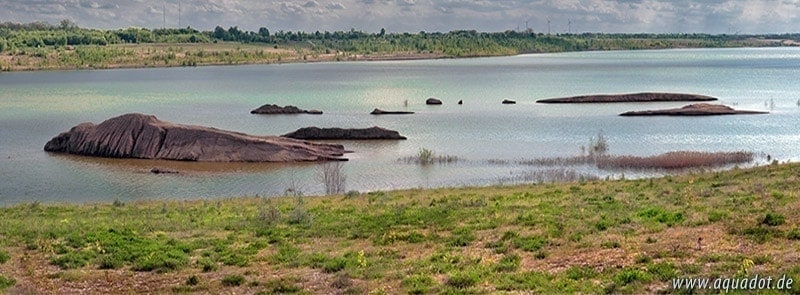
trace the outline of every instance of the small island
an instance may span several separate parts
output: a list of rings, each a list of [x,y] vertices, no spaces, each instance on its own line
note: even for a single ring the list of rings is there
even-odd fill
[[[622,116],[700,116],[723,115],[748,114],[765,114],[769,112],[758,111],[736,110],[728,106],[703,103],[698,103],[696,104],[692,104],[679,108],[656,110],[634,111],[626,112],[619,115]]]
[[[345,129],[341,128],[326,128],[310,127],[302,128],[290,133],[281,136],[295,139],[314,140],[404,140],[407,138],[401,135],[396,131],[375,126],[373,127],[360,129],[356,128]]]
[[[324,112],[317,110],[307,110],[301,109],[295,106],[290,105],[283,107],[273,104],[266,104],[251,111],[250,114],[313,114],[318,115],[316,114],[321,114]]]
[[[679,101],[684,102],[697,102],[714,101],[718,100],[717,98],[703,95],[693,94],[671,93],[663,93],[645,92],[643,93],[615,94],[607,95],[586,95],[561,98],[556,98],[537,100],[537,103],[605,103],[628,102],[675,102]]]
[[[414,112],[408,111],[387,111],[376,108],[369,114],[376,115],[397,115],[414,114]]]
[[[276,136],[257,136],[207,127],[176,124],[159,120],[154,116],[135,113],[131,113],[109,119],[99,124],[82,123],[52,138],[44,147],[45,151],[98,157],[154,159],[213,162],[294,162],[340,160],[347,160],[341,157],[345,152],[344,146],[336,144],[317,143]]]

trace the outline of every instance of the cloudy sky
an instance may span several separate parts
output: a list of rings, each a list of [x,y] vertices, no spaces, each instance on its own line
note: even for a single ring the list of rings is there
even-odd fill
[[[547,32],[549,19],[552,33],[590,32],[763,33],[800,32],[800,0],[525,0],[504,0],[496,1],[474,0],[280,0],[83,0],[0,0],[0,21],[22,22],[41,21],[57,24],[63,19],[70,19],[82,27],[109,28],[143,27],[156,28],[164,26],[166,14],[166,27],[178,27],[180,6],[180,25],[209,30],[218,25],[225,27],[234,26],[249,30],[266,27],[273,31],[281,30],[328,31],[356,29],[374,33],[383,28],[390,32],[447,31],[461,29],[475,29],[481,31],[501,31],[529,27],[537,32]]]

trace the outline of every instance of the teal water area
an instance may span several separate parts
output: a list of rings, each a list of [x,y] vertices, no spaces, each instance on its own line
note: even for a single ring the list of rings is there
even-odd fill
[[[333,127],[382,127],[396,130],[409,138],[404,141],[341,141],[351,153],[344,165],[348,190],[370,191],[402,188],[483,185],[514,182],[515,176],[544,168],[513,164],[514,160],[578,155],[581,147],[602,130],[613,154],[652,155],[675,150],[721,151],[750,151],[783,161],[800,159],[800,48],[742,48],[560,53],[487,58],[402,61],[352,62],[176,68],[1,73],[0,83],[0,205],[38,201],[76,203],[113,200],[218,198],[248,195],[281,195],[289,187],[307,194],[321,194],[325,189],[316,176],[317,164],[275,164],[187,163],[164,161],[105,159],[47,154],[41,149],[50,138],[82,122],[98,122],[128,112],[146,113],[174,123],[200,125],[260,135],[280,135],[306,126]],[[624,111],[683,106],[687,103],[648,103],[547,105],[534,103],[538,99],[586,94],[641,92],[645,91],[695,93],[719,97],[721,103],[740,109],[771,111],[766,115],[702,117],[618,117]],[[250,115],[250,110],[267,103],[323,110],[324,115]],[[422,166],[397,160],[415,154],[421,147],[461,159],[455,163]],[[369,116],[373,108],[417,112],[407,116]],[[587,167],[572,168],[601,177],[622,173]],[[179,169],[181,174],[157,175],[147,173],[153,166]],[[428,106],[423,103],[430,95],[444,100],[442,106]],[[626,172],[625,176],[649,176],[660,172]],[[505,97],[518,101],[515,105],[500,104]]]

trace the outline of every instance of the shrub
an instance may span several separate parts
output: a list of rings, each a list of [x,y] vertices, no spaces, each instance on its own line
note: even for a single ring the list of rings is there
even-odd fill
[[[4,264],[6,262],[10,259],[10,257],[8,253],[2,250],[0,250],[0,264]]]
[[[317,175],[319,179],[325,187],[325,191],[327,195],[344,193],[345,191],[346,176],[343,170],[343,163],[339,161],[327,161],[317,167]]]
[[[795,228],[787,233],[787,239],[792,240],[800,240],[800,228]]]
[[[538,236],[528,236],[526,237],[520,237],[514,238],[512,242],[513,246],[524,251],[528,252],[532,252],[540,250],[547,244],[547,240],[545,238]]]
[[[467,246],[474,241],[476,237],[472,231],[466,228],[461,228],[453,231],[453,235],[448,243],[449,246],[458,247],[463,247]]]
[[[761,223],[770,226],[777,226],[781,225],[785,223],[785,218],[783,215],[775,213],[767,213],[763,219],[762,219]]]
[[[244,283],[245,279],[245,277],[241,275],[226,275],[226,276],[222,278],[221,282],[223,286],[239,286]]]

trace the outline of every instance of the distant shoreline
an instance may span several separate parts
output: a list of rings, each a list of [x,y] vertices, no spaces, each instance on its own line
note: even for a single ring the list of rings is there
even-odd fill
[[[556,49],[544,49],[532,52],[522,51],[490,51],[460,55],[454,55],[436,51],[421,52],[405,51],[380,52],[376,53],[330,52],[311,51],[298,45],[292,46],[288,44],[280,45],[230,42],[208,43],[153,43],[131,44],[87,45],[36,48],[17,51],[0,53],[0,72],[89,70],[114,69],[160,68],[235,65],[306,63],[348,61],[391,61],[453,59],[510,56],[525,54],[596,51],[643,50],[672,49],[709,48],[701,46],[689,46],[676,41],[659,47],[649,48],[599,48],[566,50]],[[799,44],[791,40],[752,40],[735,46],[711,47],[710,48],[744,48],[797,46]]]

